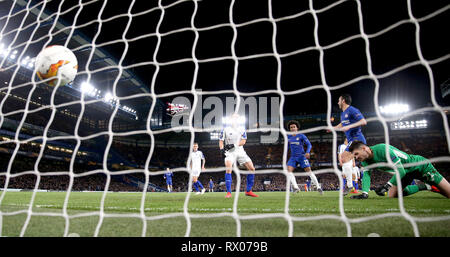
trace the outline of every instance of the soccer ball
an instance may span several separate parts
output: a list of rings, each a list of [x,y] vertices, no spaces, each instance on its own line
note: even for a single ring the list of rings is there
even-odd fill
[[[73,81],[77,73],[78,68],[78,64],[77,59],[73,52],[67,48],[63,46],[59,45],[55,45],[47,47],[40,52],[36,58],[35,64],[37,75],[41,80],[51,79],[45,82],[50,86],[65,85]]]

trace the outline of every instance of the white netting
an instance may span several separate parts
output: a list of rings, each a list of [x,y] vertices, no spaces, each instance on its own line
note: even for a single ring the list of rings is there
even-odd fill
[[[289,207],[291,196],[287,182],[284,211],[279,213],[243,215],[238,213],[239,197],[233,197],[232,211],[209,214],[194,214],[189,212],[192,183],[190,174],[187,193],[182,212],[150,216],[145,214],[145,202],[151,197],[147,193],[152,176],[163,175],[164,170],[149,172],[157,135],[173,132],[175,128],[152,129],[152,119],[156,109],[158,99],[175,97],[181,95],[190,95],[192,100],[191,110],[195,110],[202,96],[228,94],[236,96],[236,110],[241,106],[241,97],[247,97],[274,94],[280,98],[279,126],[268,130],[280,132],[285,143],[288,133],[284,128],[285,116],[283,109],[288,97],[296,96],[316,90],[324,90],[326,97],[326,124],[301,130],[305,134],[331,129],[332,105],[338,100],[332,97],[332,93],[369,79],[374,85],[373,101],[375,116],[366,120],[381,123],[385,141],[389,143],[389,123],[398,119],[384,117],[379,110],[380,80],[410,68],[419,66],[425,68],[429,83],[431,106],[423,106],[407,113],[404,117],[410,117],[425,112],[436,112],[441,118],[449,152],[450,142],[447,114],[449,107],[443,107],[436,99],[435,75],[431,66],[445,64],[450,56],[446,48],[430,58],[424,57],[421,44],[424,39],[421,33],[421,24],[436,20],[444,28],[450,5],[443,4],[422,15],[415,14],[414,1],[406,1],[403,7],[407,15],[381,28],[372,28],[369,34],[365,23],[368,19],[363,8],[370,1],[344,0],[328,4],[310,0],[307,8],[279,17],[274,15],[275,2],[263,1],[251,4],[263,6],[244,17],[235,15],[243,1],[223,1],[217,6],[224,6],[229,20],[200,27],[196,21],[199,8],[209,1],[161,1],[149,3],[145,9],[140,1],[129,1],[128,6],[120,5],[113,15],[105,16],[106,10],[115,9],[113,1],[61,1],[57,4],[46,1],[1,1],[2,9],[0,20],[1,61],[0,68],[6,79],[0,90],[3,98],[0,104],[0,128],[15,115],[22,115],[16,124],[14,137],[1,142],[2,145],[13,144],[6,172],[0,172],[5,178],[4,189],[0,197],[0,207],[4,199],[10,179],[30,174],[36,177],[34,189],[26,210],[0,213],[0,236],[4,225],[4,217],[21,214],[27,214],[20,235],[25,236],[32,215],[62,217],[65,221],[64,236],[68,236],[71,219],[80,217],[100,216],[93,236],[98,236],[106,217],[125,217],[142,219],[142,236],[147,236],[147,222],[176,217],[185,217],[187,226],[185,236],[191,236],[191,219],[203,218],[232,217],[236,223],[236,236],[241,236],[241,221],[250,219],[283,218],[288,222],[287,236],[294,236],[294,222],[334,219],[345,223],[348,236],[352,236],[352,224],[388,217],[403,217],[411,223],[415,237],[421,235],[416,222],[447,220],[450,216],[420,218],[411,216],[404,208],[403,197],[398,198],[400,211],[358,218],[348,218],[344,210],[344,198],[341,193],[339,197],[339,215],[323,215],[303,217],[291,215]],[[87,97],[82,93],[71,101],[61,102],[55,98],[61,89],[56,87],[50,90],[48,103],[34,104],[36,96],[34,92],[44,85],[32,75],[27,82],[18,82],[28,64],[23,65],[31,48],[34,53],[56,42],[62,43],[79,56],[83,53],[84,70],[80,70],[78,76],[88,83],[97,75],[106,72],[112,73],[108,81],[115,104],[111,104],[111,113],[104,126],[105,130],[92,134],[84,134],[81,127],[84,121],[85,109],[105,101],[98,97]],[[142,168],[114,171],[114,175],[140,172],[145,174],[139,214],[114,214],[105,211],[105,201],[111,182],[112,173],[108,168],[108,159],[115,137],[138,135],[147,134],[150,142],[149,152]],[[418,57],[374,73],[372,41],[391,33],[405,25],[412,25],[416,31],[412,43]],[[330,85],[324,53],[361,39],[364,46],[365,74],[356,76],[350,71],[351,77]],[[95,174],[105,174],[106,180],[98,211],[72,215],[68,213],[68,203],[75,179]],[[283,59],[311,51],[318,52],[318,83],[289,90],[282,86]],[[49,176],[69,176],[69,183],[61,213],[33,211],[34,202],[42,177]],[[271,57],[276,65],[272,72],[275,78],[275,85],[271,88],[246,93],[239,85],[238,80],[242,63],[253,60],[264,60]],[[312,18],[313,45],[280,52],[278,33],[279,24],[304,17]],[[356,27],[359,32],[339,38],[320,35],[321,21],[320,17],[346,5],[351,5],[358,22]],[[233,74],[230,89],[200,91],[197,84],[201,66],[220,61],[231,61]],[[246,27],[269,23],[272,30],[270,52],[255,51],[250,54],[240,55],[236,52],[238,38]],[[48,141],[69,140],[73,145],[68,171],[45,173],[38,171]],[[145,127],[130,131],[114,132],[115,119],[123,109],[123,104],[145,97],[151,103],[146,113],[138,119],[146,120]],[[76,160],[84,141],[100,136],[106,136],[106,146],[103,152],[103,168],[81,173],[76,172]],[[197,53],[200,34],[217,31],[228,28],[232,33],[228,56],[199,58]],[[192,81],[187,89],[176,88],[167,92],[157,93],[159,74],[168,67],[187,63],[194,65],[189,72]],[[21,145],[40,141],[40,149],[33,170],[14,174],[12,167]],[[167,54],[164,43],[167,37],[180,35],[187,32],[194,33],[189,56],[162,57],[161,51]],[[54,133],[51,128],[58,111],[72,105],[79,105],[73,134]],[[124,94],[120,85],[125,77],[129,81],[138,80],[130,74],[130,70],[148,67],[153,66],[151,80],[133,85],[147,85],[148,89]],[[19,136],[28,127],[26,120],[29,115],[39,114],[43,110],[51,110],[41,134],[25,138]],[[166,23],[166,11],[189,4],[183,14],[189,26],[172,29]],[[332,168],[313,170],[316,175],[331,173],[337,176],[342,188],[342,177],[337,165],[336,154],[339,133],[332,130]],[[189,123],[176,128],[189,131],[191,152],[196,133],[217,131],[215,127],[194,127],[194,112],[189,112]],[[8,100],[18,89],[29,88],[29,92],[23,100],[25,105],[21,108],[4,112]],[[284,143],[282,163],[282,169],[266,169],[256,174],[287,174],[287,164],[288,145]],[[134,55],[135,61],[128,60],[129,54],[135,50],[135,43],[150,39],[155,40],[148,43],[148,49],[142,49],[142,56]],[[241,188],[241,176],[249,172],[233,168],[236,179],[236,196]],[[114,58],[107,57],[100,49],[121,45]],[[103,27],[116,20],[122,20],[123,30],[108,30]],[[93,5],[98,5],[97,11],[88,18],[79,19],[83,11]],[[131,37],[133,26],[139,25],[138,30],[155,30]],[[431,162],[449,162],[450,156],[431,157]],[[147,26],[141,18],[153,13],[154,20]],[[223,173],[224,167],[208,168],[206,172]],[[105,32],[117,35],[116,39],[105,41]],[[84,39],[76,32],[83,29],[90,32]],[[261,128],[251,128],[247,132],[262,132]],[[174,172],[185,172],[187,167],[173,169]],[[257,17],[261,9],[266,10],[265,15]],[[211,52],[224,50],[213,46]],[[94,66],[103,61],[103,65]],[[292,31],[293,39],[296,32]]]

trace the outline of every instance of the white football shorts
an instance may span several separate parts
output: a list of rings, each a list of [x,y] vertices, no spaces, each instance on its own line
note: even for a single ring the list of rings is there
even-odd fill
[[[225,153],[225,161],[230,161],[234,164],[236,161],[240,164],[238,165],[243,165],[244,163],[252,161],[251,160],[249,156],[248,156],[244,150],[240,150],[236,151],[230,151]]]
[[[192,172],[192,176],[200,177],[199,176],[201,172],[201,169],[193,169]]]

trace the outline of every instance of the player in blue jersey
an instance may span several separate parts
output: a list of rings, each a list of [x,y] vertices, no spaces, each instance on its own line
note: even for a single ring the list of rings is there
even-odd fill
[[[292,120],[288,122],[288,126],[289,130],[294,133],[288,135],[288,141],[290,152],[290,157],[287,164],[288,172],[288,176],[289,180],[294,188],[294,193],[298,193],[300,190],[297,183],[293,172],[298,165],[307,172],[308,172],[312,182],[316,185],[318,191],[323,194],[322,188],[318,182],[317,178],[311,169],[309,161],[310,153],[312,146],[310,142],[307,137],[303,134],[297,133],[300,127],[299,121]],[[306,150],[305,152],[304,145],[306,145]]]
[[[306,181],[306,191],[310,191],[311,190],[310,186],[311,188],[311,181],[312,180],[308,179]]]
[[[348,143],[347,147],[341,155],[342,161],[342,170],[345,177],[350,178],[352,177],[353,172],[354,162],[353,164],[354,156],[348,150],[352,142],[356,140],[361,142],[366,143],[366,140],[361,130],[361,126],[367,125],[367,122],[361,112],[355,107],[351,106],[352,100],[351,96],[347,94],[344,94],[339,97],[338,103],[339,107],[342,111],[341,116],[341,121],[338,125],[334,126],[335,130],[346,132],[345,133]],[[347,184],[342,193],[346,196],[349,192],[354,191],[353,185],[351,179],[347,179]]]
[[[172,181],[173,175],[172,171],[168,168],[166,169],[166,173],[164,173],[164,178],[166,181],[168,192],[168,193],[172,192]]]
[[[212,177],[210,177],[209,184],[209,192],[215,192],[213,191],[214,189],[214,183]]]

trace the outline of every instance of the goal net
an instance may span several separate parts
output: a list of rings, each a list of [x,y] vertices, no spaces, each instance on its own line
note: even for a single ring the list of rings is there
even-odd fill
[[[450,49],[443,37],[447,25],[450,6],[447,1],[379,1],[357,0],[327,1],[256,1],[230,0],[128,1],[88,0],[42,1],[0,0],[0,151],[1,155],[0,186],[0,236],[45,236],[44,231],[56,236],[137,236],[180,236],[365,236],[376,233],[388,236],[422,236],[421,225],[449,223],[448,206],[443,206],[442,195],[427,195],[435,205],[407,204],[402,194],[394,201],[385,197],[389,207],[382,204],[370,207],[362,201],[352,201],[342,194],[343,178],[336,151],[345,138],[343,132],[333,129],[340,121],[339,96],[346,93],[353,97],[352,105],[361,110],[368,123],[361,129],[369,144],[387,143],[404,151],[426,156],[444,177],[449,178],[450,144],[448,121],[448,92],[439,91],[448,79]],[[244,146],[256,169],[253,191],[261,196],[251,199],[244,195],[249,170],[239,165],[233,167],[232,199],[225,199],[224,163],[219,151],[220,132],[233,112],[240,113],[248,136]],[[35,58],[46,46],[61,45],[70,49],[78,59],[78,73],[74,81],[66,85],[51,86],[36,76]],[[319,195],[316,185],[309,184],[309,175],[300,168],[293,170],[302,192],[292,195],[287,166],[289,155],[288,135],[292,134],[286,126],[289,120],[300,121],[300,130],[312,144],[310,164],[325,194]],[[211,191],[197,197],[190,164],[194,141],[206,157],[206,165],[199,178],[205,189],[212,179]],[[391,218],[404,223],[401,232],[384,233],[367,227]],[[386,182],[390,177],[379,171],[372,180],[373,187]],[[202,222],[213,222],[222,233],[202,228]],[[166,170],[172,171],[172,189],[167,188]],[[380,165],[395,167],[391,161]],[[369,200],[378,197],[371,191]]]

